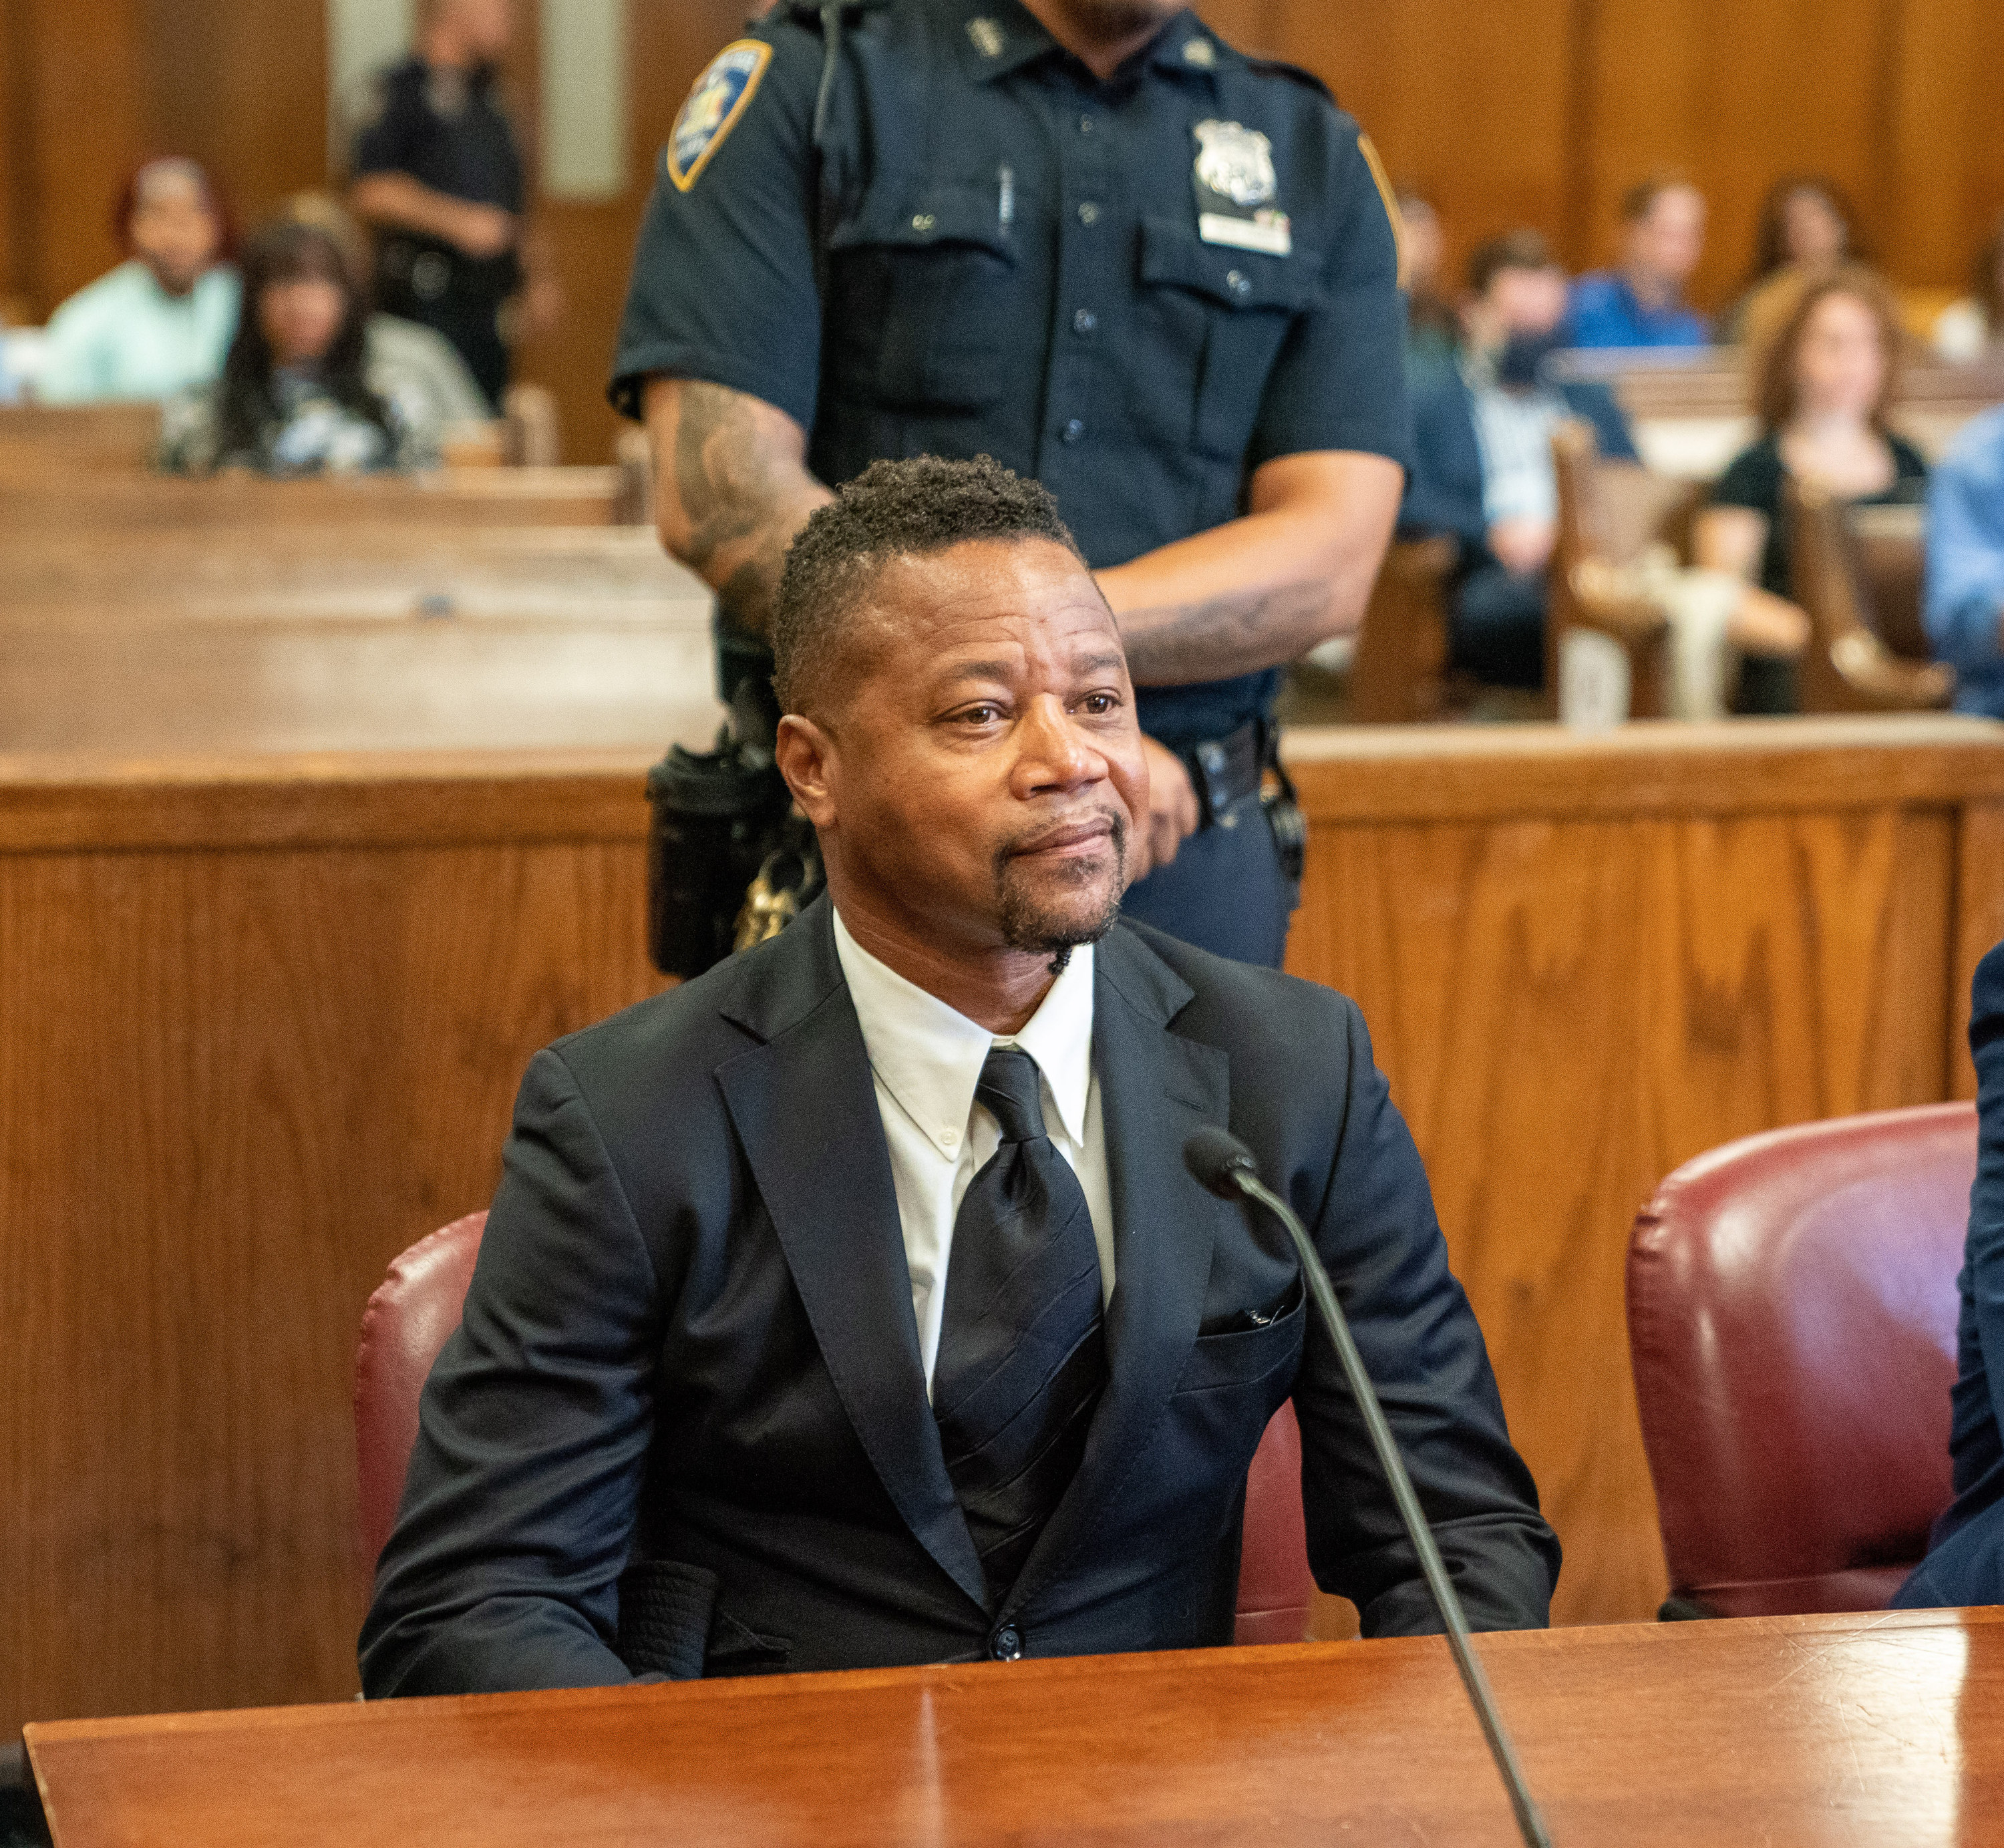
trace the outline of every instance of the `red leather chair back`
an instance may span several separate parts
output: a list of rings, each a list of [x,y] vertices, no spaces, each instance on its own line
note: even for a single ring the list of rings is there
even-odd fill
[[[458,1325],[488,1214],[482,1211],[460,1219],[415,1244],[397,1258],[366,1306],[356,1360],[355,1410],[363,1540],[369,1560],[378,1558],[394,1524],[417,1433],[419,1395],[439,1352]]]
[[[365,1310],[357,1355],[355,1403],[363,1538],[370,1559],[378,1557],[394,1525],[417,1431],[419,1397],[436,1356],[458,1324],[487,1216],[484,1212],[465,1216],[422,1239],[395,1260]],[[1305,1633],[1312,1584],[1306,1553],[1298,1429],[1291,1404],[1284,1404],[1264,1433],[1249,1472],[1235,1640],[1239,1643],[1298,1642]]]
[[[1627,1314],[1638,1403],[1673,1594],[1727,1617],[1883,1608],[1925,1551],[1929,1524],[1952,1499],[1947,1445],[1961,1262],[1978,1144],[1974,1106],[1950,1104],[1855,1116],[1773,1132],[1724,1146],[1677,1169],[1638,1218],[1627,1262]]]
[[[1305,1636],[1314,1584],[1308,1560],[1302,1489],[1302,1447],[1298,1423],[1292,1402],[1283,1402],[1263,1434],[1249,1472],[1234,1640],[1239,1644],[1301,1642]]]

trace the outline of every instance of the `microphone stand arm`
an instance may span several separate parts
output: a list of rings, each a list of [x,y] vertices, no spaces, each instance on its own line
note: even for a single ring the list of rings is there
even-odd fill
[[[1472,1647],[1466,1619],[1326,1271],[1300,1221],[1284,1201],[1242,1164],[1231,1167],[1230,1178],[1242,1195],[1264,1206],[1285,1227],[1295,1247],[1307,1286],[1336,1348],[1349,1388],[1363,1416],[1369,1437],[1419,1559],[1457,1668],[1512,1802],[1520,1832],[1529,1848],[1552,1848],[1551,1841],[1494,1703],[1484,1671]]]

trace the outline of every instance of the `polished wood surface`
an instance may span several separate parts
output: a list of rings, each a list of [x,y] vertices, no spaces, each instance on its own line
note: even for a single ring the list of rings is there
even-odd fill
[[[0,1347],[0,1732],[30,1718],[344,1696],[368,1580],[356,1551],[346,1373],[362,1303],[398,1249],[489,1196],[514,1087],[534,1048],[657,988],[642,950],[648,749],[117,759],[66,753],[0,758],[0,1303],[35,1339]],[[1289,751],[1314,831],[1291,966],[1356,996],[1431,1174],[1452,1250],[1490,1337],[1507,1409],[1568,1550],[1557,1611],[1566,1622],[1642,1618],[1662,1594],[1662,1567],[1628,1382],[1620,1284],[1634,1208],[1677,1161],[1732,1135],[1838,1111],[1968,1094],[1963,1017],[1974,960],[2004,933],[2004,726],[1920,718],[1631,728],[1590,738],[1538,726],[1300,730]]]
[[[950,1667],[31,1727],[27,1745],[58,1848],[130,1848],[172,1839],[222,1848],[282,1841],[299,1848],[421,1841],[430,1847],[688,1841],[730,1848],[1022,1848],[1023,1844],[1140,1844],[1514,1843],[1512,1815],[1440,1640],[1424,1639]],[[1916,1848],[1995,1841],[2004,1780],[2004,1613],[1988,1611],[1713,1622],[1490,1636],[1477,1645],[1560,1848],[1761,1843],[1770,1848]]]
[[[1312,825],[1307,877],[1288,966],[1356,998],[1427,1164],[1452,1257],[1485,1330],[1512,1428],[1568,1551],[1554,1610],[1560,1622],[1604,1622],[1647,1615],[1666,1591],[1653,1503],[1634,1409],[1623,1323],[1624,1255],[1634,1210],[1672,1167],[1730,1138],[1791,1122],[1974,1094],[1964,1037],[1974,961],[2004,933],[2003,729],[1982,721],[1915,717],[1640,726],[1591,737],[1533,727],[1293,733],[1289,758]]]

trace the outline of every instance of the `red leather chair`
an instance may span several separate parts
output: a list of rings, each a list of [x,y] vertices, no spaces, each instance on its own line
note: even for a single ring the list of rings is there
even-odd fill
[[[464,1216],[423,1239],[397,1258],[365,1309],[358,1349],[355,1400],[362,1536],[370,1560],[379,1556],[393,1528],[417,1431],[419,1395],[439,1352],[457,1325],[486,1220],[485,1212]],[[1249,1472],[1235,1640],[1240,1643],[1301,1641],[1307,1626],[1312,1584],[1306,1555],[1305,1521],[1300,1489],[1301,1452],[1298,1429],[1291,1405],[1283,1405],[1265,1432]]]
[[[1678,1168],[1638,1218],[1627,1259],[1627,1311],[1634,1384],[1673,1593],[1664,1615],[1739,1616],[1883,1608],[1925,1550],[1930,1524],[1952,1498],[1947,1444],[1961,1259],[1978,1146],[1974,1108],[1951,1104],[1855,1116],[1772,1132],[1725,1145]]]

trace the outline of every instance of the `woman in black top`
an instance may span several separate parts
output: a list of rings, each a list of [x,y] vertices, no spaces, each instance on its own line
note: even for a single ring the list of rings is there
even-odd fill
[[[1868,271],[1848,266],[1805,286],[1770,346],[1754,360],[1755,404],[1764,434],[1729,465],[1696,526],[1696,563],[1749,579],[1748,601],[1763,604],[1777,617],[1792,609],[1806,638],[1807,617],[1791,603],[1791,564],[1782,490],[1789,478],[1816,481],[1852,505],[1916,502],[1925,499],[1926,464],[1917,450],[1888,429],[1887,420],[1901,338],[1895,309],[1883,283]],[[1750,660],[1743,683],[1741,709],[1765,712],[1796,710],[1792,663]]]

